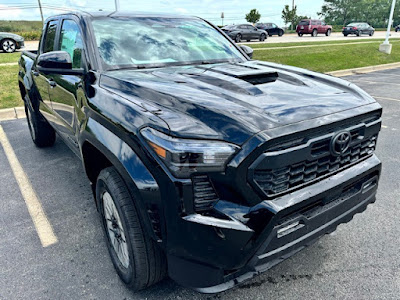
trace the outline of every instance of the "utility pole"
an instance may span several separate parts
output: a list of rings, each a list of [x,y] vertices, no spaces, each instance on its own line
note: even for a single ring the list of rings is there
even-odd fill
[[[379,51],[387,54],[391,54],[392,46],[393,45],[389,43],[389,40],[391,28],[393,22],[394,8],[395,8],[396,0],[393,0],[392,3],[389,19],[387,28],[386,37],[385,41],[379,46]]]
[[[119,0],[115,0],[115,10],[118,11],[120,10]]]
[[[42,21],[43,26],[44,24],[44,20],[42,8],[41,4],[41,0],[38,0],[39,7]]]
[[[222,12],[221,15],[222,23],[222,27],[224,24],[224,12]]]

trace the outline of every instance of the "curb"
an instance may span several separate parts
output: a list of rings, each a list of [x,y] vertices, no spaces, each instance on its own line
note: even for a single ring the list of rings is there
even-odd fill
[[[392,63],[388,64],[385,64],[372,66],[342,70],[328,72],[325,74],[337,77],[348,76],[350,75],[363,74],[378,71],[400,68],[400,63]]]
[[[21,119],[26,117],[24,107],[15,107],[17,108],[1,109],[0,110],[0,121],[4,121],[17,119]]]

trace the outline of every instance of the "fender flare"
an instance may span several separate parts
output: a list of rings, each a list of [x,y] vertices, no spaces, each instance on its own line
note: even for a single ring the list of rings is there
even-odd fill
[[[165,226],[164,217],[162,213],[162,205],[160,189],[158,184],[153,176],[125,138],[119,136],[109,129],[107,125],[102,125],[103,121],[97,120],[90,117],[86,123],[85,129],[81,134],[79,143],[80,145],[83,164],[86,174],[88,174],[86,167],[83,149],[85,143],[88,143],[105,156],[105,157],[117,170],[122,177],[129,189],[131,194],[135,195],[135,205],[143,221],[145,229],[155,241],[162,242],[162,237],[165,236]],[[159,234],[153,224],[157,220],[160,227]],[[97,208],[98,206],[97,200],[95,200]],[[153,211],[156,207],[158,211]],[[92,186],[94,189],[94,182]]]

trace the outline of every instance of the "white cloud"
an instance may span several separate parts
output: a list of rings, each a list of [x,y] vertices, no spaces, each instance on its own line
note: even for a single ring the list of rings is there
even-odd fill
[[[179,13],[186,14],[188,13],[188,10],[184,8],[178,7],[180,8],[175,8],[175,11]]]

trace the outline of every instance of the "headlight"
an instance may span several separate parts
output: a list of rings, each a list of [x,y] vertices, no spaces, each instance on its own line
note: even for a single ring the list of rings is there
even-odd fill
[[[171,172],[178,178],[188,178],[192,173],[199,172],[220,172],[225,170],[226,164],[239,147],[235,145],[218,141],[185,139],[175,138],[164,134],[148,127],[141,130],[142,136],[146,138],[148,144],[154,151],[165,163]]]

